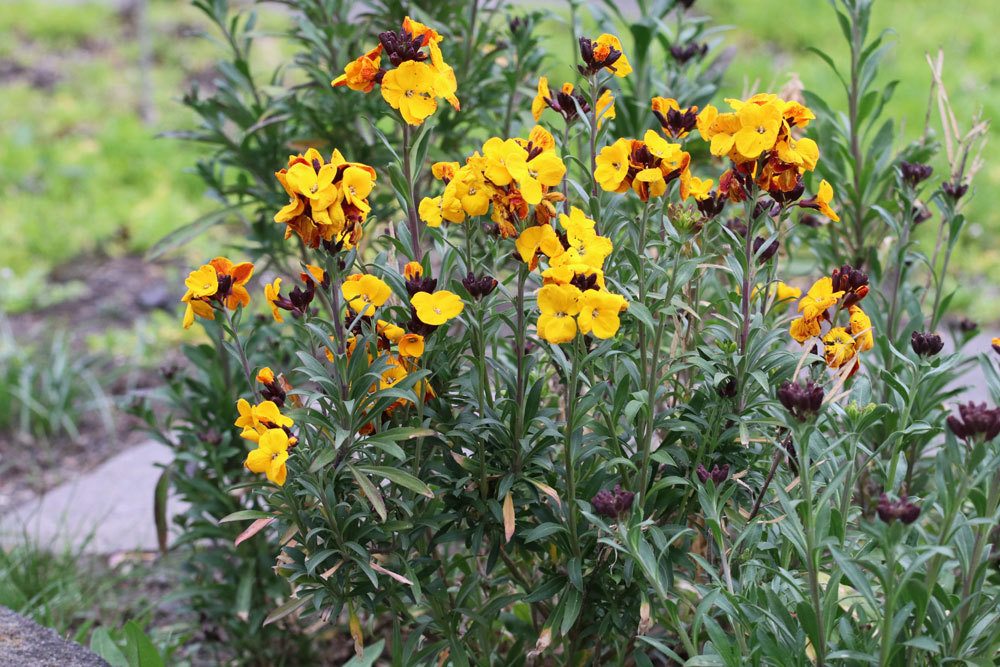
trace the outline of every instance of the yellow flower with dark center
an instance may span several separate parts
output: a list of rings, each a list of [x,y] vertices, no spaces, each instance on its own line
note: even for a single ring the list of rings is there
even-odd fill
[[[603,62],[608,56],[612,48],[622,53],[616,61],[606,68],[618,77],[622,78],[630,74],[633,70],[624,52],[621,42],[618,37],[606,33],[599,36],[593,43],[594,60],[599,63]]]
[[[824,345],[825,356],[828,366],[832,368],[840,368],[855,358],[856,350],[856,343],[854,337],[844,327],[837,327],[832,329],[822,338]]]
[[[859,351],[867,351],[872,349],[874,345],[873,329],[871,320],[867,314],[857,305],[853,305],[849,307],[850,319],[850,324],[851,332],[855,338],[856,346]]]
[[[819,159],[819,148],[814,140],[807,138],[795,140],[789,136],[786,140],[778,143],[777,148],[778,157],[782,162],[798,166],[801,171],[811,171],[815,169]]]
[[[344,200],[366,214],[371,211],[367,199],[374,186],[374,180],[370,172],[365,169],[355,166],[351,166],[345,169],[342,176],[341,186],[343,190]]]
[[[554,345],[569,342],[575,338],[577,331],[577,322],[575,318],[580,312],[582,293],[578,288],[572,285],[559,285],[551,284],[542,286],[537,293],[537,301],[540,313],[537,325],[538,336]]]
[[[577,320],[581,334],[592,334],[597,338],[606,339],[613,337],[617,332],[620,326],[619,314],[628,307],[627,301],[620,295],[594,290],[585,290],[580,299],[580,310]]]
[[[437,110],[436,87],[439,74],[433,67],[423,62],[405,61],[400,66],[385,73],[381,85],[382,96],[394,109],[398,109],[406,122],[411,125],[420,125]]]
[[[380,378],[379,389],[384,390],[394,387],[408,375],[408,371],[398,358],[392,356],[388,357],[389,365],[382,373]]]
[[[420,321],[428,325],[437,326],[443,325],[449,320],[459,315],[464,310],[464,304],[458,295],[446,290],[442,290],[433,293],[419,292],[411,298],[411,304],[416,311],[417,316]]]
[[[408,333],[399,338],[397,345],[400,356],[405,357],[418,358],[422,356],[425,347],[423,335]]]
[[[280,486],[285,483],[287,476],[287,468],[286,463],[288,458],[289,438],[283,429],[269,429],[260,435],[257,449],[248,453],[245,462],[245,466],[254,473],[265,473],[270,481]]]
[[[618,139],[612,144],[601,149],[600,153],[596,156],[595,161],[596,168],[594,174],[596,180],[603,190],[613,192],[622,192],[629,186],[625,183],[628,173],[631,141],[627,139]]]
[[[735,147],[741,156],[749,160],[756,159],[762,152],[770,150],[774,147],[782,122],[781,112],[777,104],[769,103],[764,105],[750,104],[743,105],[736,113],[741,127],[734,135]]]
[[[824,277],[816,281],[799,303],[798,310],[807,320],[817,320],[821,318],[828,308],[832,306],[844,295],[844,291],[833,291],[832,278]]]
[[[383,305],[392,294],[391,289],[385,282],[375,276],[368,274],[361,275],[356,274],[347,279],[342,286],[342,294],[352,310],[359,315],[370,317],[375,314],[375,309]]]
[[[821,331],[821,325],[819,319],[809,319],[801,317],[791,321],[789,331],[791,337],[799,343],[803,343],[809,339],[820,335]]]

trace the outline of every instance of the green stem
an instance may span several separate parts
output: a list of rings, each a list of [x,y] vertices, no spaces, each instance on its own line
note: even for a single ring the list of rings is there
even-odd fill
[[[816,654],[816,664],[821,667],[825,664],[826,648],[825,631],[820,594],[820,586],[818,578],[817,557],[812,486],[812,475],[809,444],[810,436],[810,430],[806,429],[797,443],[799,447],[801,485],[805,510],[802,519],[806,542],[806,563],[810,595],[816,622],[817,641],[815,646]]]
[[[236,326],[234,324],[231,311],[223,307],[225,312],[229,331],[233,339],[233,343],[237,350],[246,379],[256,401],[259,402],[260,398],[247,357],[242,342],[239,337]]]
[[[575,467],[573,461],[573,439],[575,411],[578,388],[578,381],[581,363],[580,336],[577,335],[571,348],[571,371],[567,381],[565,439],[563,452],[567,489],[567,510],[571,544],[574,556],[580,557],[580,549],[578,539],[576,509],[576,480]]]
[[[889,665],[893,646],[892,624],[894,612],[895,593],[894,588],[896,563],[895,556],[895,545],[891,543],[887,545],[887,568],[884,594],[885,598],[881,632],[880,666],[885,667]]]
[[[515,345],[516,375],[515,417],[513,435],[513,444],[515,448],[515,463],[514,470],[515,474],[519,472],[521,467],[521,440],[524,434],[524,416],[525,408],[524,403],[526,390],[525,386],[527,379],[525,364],[526,325],[524,312],[525,292],[525,287],[528,275],[528,268],[526,264],[520,263],[518,270],[518,281],[515,302]]]

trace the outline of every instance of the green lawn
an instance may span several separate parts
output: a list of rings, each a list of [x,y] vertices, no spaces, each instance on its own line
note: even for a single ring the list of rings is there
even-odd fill
[[[39,291],[47,270],[84,252],[102,249],[114,252],[143,250],[175,227],[196,217],[207,206],[199,180],[190,171],[198,153],[197,147],[157,136],[160,132],[189,124],[188,115],[177,99],[185,85],[185,72],[200,71],[211,61],[212,47],[192,34],[199,16],[183,2],[153,3],[150,19],[154,34],[150,79],[155,120],[144,124],[139,115],[142,85],[138,46],[130,36],[131,24],[103,3],[60,6],[58,11],[31,0],[16,0],[0,4],[0,59],[7,64],[0,80],[0,144],[4,157],[0,164],[0,268],[6,287],[0,294],[0,308],[15,291],[22,306],[24,292]]]

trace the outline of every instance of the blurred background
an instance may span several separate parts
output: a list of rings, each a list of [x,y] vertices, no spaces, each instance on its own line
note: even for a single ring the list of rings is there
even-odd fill
[[[37,517],[28,529],[5,532],[0,566],[0,604],[31,615],[65,635],[87,641],[94,626],[119,627],[124,619],[165,616],[168,629],[171,605],[151,604],[170,588],[171,566],[148,556],[157,545],[151,511],[158,464],[170,457],[152,444],[126,408],[178,363],[178,344],[205,334],[180,328],[182,280],[188,269],[228,247],[224,229],[211,228],[186,245],[175,234],[218,209],[193,168],[208,149],[178,136],[197,122],[182,98],[193,86],[211,92],[221,49],[213,25],[185,0],[3,0],[0,4],[0,444],[0,514]],[[914,0],[877,4],[871,32],[893,28],[882,79],[900,81],[887,115],[895,119],[906,141],[924,134],[931,76],[924,54],[944,51],[945,79],[960,118],[1000,116],[1000,90],[994,42],[999,20],[994,0],[966,0],[961,3]],[[848,56],[831,10],[820,0],[697,0],[692,11],[712,18],[711,39],[726,69],[718,99],[801,85],[839,103],[838,81],[812,46],[843,62]],[[999,212],[988,195],[1000,185],[1000,160],[987,153],[966,211],[970,224],[952,266],[956,309],[989,333],[1000,329]],[[636,2],[551,2],[547,69],[554,79],[570,78],[573,54],[564,23],[574,14],[591,24],[615,3],[625,15],[639,11]],[[269,72],[291,55],[279,37],[294,19],[287,6],[260,3],[253,65]],[[120,513],[93,529],[56,542],[57,527],[73,519],[43,503],[46,492],[85,513],[87,498],[99,494]],[[919,229],[924,244],[933,245],[934,226]]]

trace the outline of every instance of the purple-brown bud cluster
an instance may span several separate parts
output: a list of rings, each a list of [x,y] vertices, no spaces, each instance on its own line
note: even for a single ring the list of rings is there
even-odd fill
[[[597,514],[610,518],[617,518],[628,512],[631,508],[634,498],[634,493],[622,489],[620,485],[616,484],[614,488],[610,490],[606,489],[599,491],[591,500],[591,504]]]
[[[929,165],[918,163],[912,163],[905,161],[900,161],[900,169],[904,182],[913,187],[930,177],[934,169]]]
[[[724,463],[721,467],[717,464],[710,470],[706,469],[704,465],[698,464],[696,472],[698,478],[704,485],[710,478],[717,487],[728,478],[730,470],[730,466]]]
[[[778,388],[777,397],[782,404],[798,421],[805,421],[821,409],[824,397],[823,387],[808,379],[804,384],[786,381]]]
[[[947,419],[947,423],[951,431],[959,438],[968,442],[980,438],[989,441],[996,437],[1000,432],[1000,408],[988,408],[986,403],[977,404],[973,402],[958,405],[958,415],[950,415]]]
[[[949,196],[952,200],[956,202],[964,196],[968,190],[968,184],[959,183],[955,183],[951,181],[945,181],[941,187],[942,191]]]
[[[869,276],[861,270],[846,264],[838,269],[834,269],[831,276],[833,292],[844,291],[845,295],[842,307],[846,309],[862,300],[869,292]]]
[[[398,67],[402,62],[409,61],[421,62],[427,59],[428,55],[420,50],[424,45],[423,37],[415,37],[405,30],[397,31],[388,31],[380,33],[378,37],[386,55],[394,67]]]
[[[877,509],[878,516],[884,523],[891,523],[895,520],[899,520],[903,523],[908,525],[916,521],[920,514],[920,508],[908,500],[906,495],[902,495],[897,501],[891,501],[885,493],[882,493],[879,498]]]
[[[474,299],[479,300],[487,296],[494,291],[497,286],[497,280],[491,276],[485,275],[477,277],[473,273],[469,272],[465,278],[463,278],[462,283],[465,288]]]
[[[670,47],[670,53],[673,58],[678,64],[683,65],[695,58],[701,59],[707,54],[709,46],[705,43],[691,42],[683,45],[674,45]]]
[[[610,68],[623,56],[623,52],[609,45],[598,52],[606,51],[606,55],[601,60],[595,53],[596,42],[586,37],[579,37],[580,52],[584,65],[577,66],[580,73],[585,76],[591,76],[605,68]]]
[[[937,355],[943,347],[943,341],[939,335],[931,332],[922,332],[914,331],[911,336],[911,347],[915,353],[921,356],[928,357]]]

